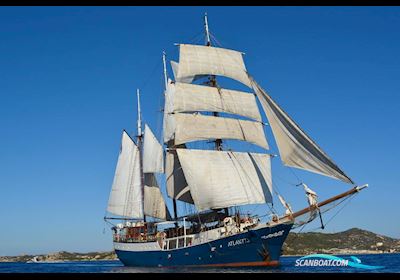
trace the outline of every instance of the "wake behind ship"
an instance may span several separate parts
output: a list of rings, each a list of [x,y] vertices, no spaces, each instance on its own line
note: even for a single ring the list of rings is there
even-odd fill
[[[118,257],[124,265],[155,267],[194,266],[278,266],[283,244],[291,229],[304,225],[319,217],[323,229],[322,214],[354,195],[366,186],[357,186],[297,124],[284,112],[249,74],[244,64],[243,53],[212,45],[207,19],[205,15],[205,45],[179,44],[179,62],[170,61],[175,80],[168,78],[165,52],[163,56],[165,85],[162,138],[163,146],[146,123],[143,133],[139,90],[137,91],[138,113],[136,143],[124,129],[122,136],[122,143],[107,209],[109,216],[104,219],[112,225],[114,248]],[[307,197],[309,206],[295,213],[272,182],[271,161],[276,155],[264,152],[270,148],[264,131],[267,125],[263,120],[257,100],[261,105],[273,133],[282,163],[289,168],[298,168],[353,184],[352,189],[318,203],[316,193],[303,182],[296,184],[303,187]],[[218,75],[234,80],[250,88],[253,92],[228,89],[217,80]],[[286,210],[284,214],[279,215],[272,204],[275,195]],[[160,187],[165,188],[167,196],[172,200],[173,215],[171,215]],[[240,152],[231,141],[248,142]],[[265,205],[265,214],[257,214],[254,209]],[[244,211],[246,206],[257,206],[251,210]],[[256,152],[253,146],[258,146],[263,152]],[[122,221],[113,225],[112,220]]]

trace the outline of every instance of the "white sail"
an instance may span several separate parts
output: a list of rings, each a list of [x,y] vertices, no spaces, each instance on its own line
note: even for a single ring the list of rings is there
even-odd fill
[[[164,173],[163,148],[162,147],[147,124],[145,124],[144,138],[143,149],[143,173]]]
[[[200,211],[211,209],[216,209],[239,205],[272,202],[272,196],[270,155],[264,154],[223,151],[192,150],[190,149],[176,149],[178,157],[182,166],[185,177],[190,187],[191,194],[196,207]]]
[[[286,202],[282,196],[278,194],[278,197],[281,203],[286,209],[286,214],[290,214],[294,212],[293,211],[289,203]]]
[[[181,166],[179,160],[175,151],[166,153],[166,177],[167,193],[169,197],[192,204],[194,203],[190,191],[190,189],[187,183]]]
[[[164,106],[163,127],[163,140],[165,144],[166,143],[170,140],[174,138],[173,137],[175,126],[174,120],[172,115],[173,113],[173,95],[174,87],[170,85],[172,84],[172,83],[170,79],[168,79],[167,87],[165,91],[164,98],[165,101]]]
[[[168,85],[171,87],[169,91],[173,96],[172,104],[172,112],[192,112],[199,111],[220,112],[234,114],[250,118],[261,122],[261,116],[256,101],[255,95],[252,93],[248,93],[240,91],[224,89],[219,89],[214,87],[195,85],[196,84],[172,83]]]
[[[238,81],[250,87],[252,86],[247,75],[246,68],[243,60],[242,53],[232,50],[221,48],[206,46],[196,45],[180,44],[179,64],[178,71],[176,75],[177,81],[181,81],[199,75],[215,75],[228,77]]]
[[[201,115],[202,114],[192,114],[176,113],[171,116],[174,122],[174,137],[176,145],[193,141],[215,139],[233,139],[240,140],[255,144],[263,148],[268,149],[268,144],[264,133],[263,126],[260,122],[256,122],[236,119]]]
[[[171,217],[167,208],[165,202],[154,174],[150,173],[144,175],[144,215],[149,216],[163,220],[170,220]]]
[[[261,87],[250,77],[249,77],[252,81],[254,91],[257,95],[266,114],[273,132],[279,151],[282,161],[285,165],[306,170],[323,175],[341,180],[347,183],[354,183],[328,156],[303,130],[283,111]]]
[[[188,76],[180,78],[177,77],[177,76],[179,69],[179,63],[176,62],[171,60],[171,68],[172,68],[175,79],[176,82],[185,83],[192,83],[192,82],[197,80],[201,78],[207,77],[207,75],[202,75]]]
[[[143,218],[141,183],[140,168],[139,155],[139,151],[137,146],[125,131],[123,131],[121,148],[118,160],[112,187],[108,203],[107,211],[113,214],[125,217],[136,218]]]

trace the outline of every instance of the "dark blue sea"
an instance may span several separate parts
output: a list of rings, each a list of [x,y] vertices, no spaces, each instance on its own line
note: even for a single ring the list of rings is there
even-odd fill
[[[281,257],[281,266],[278,268],[192,268],[153,268],[125,267],[118,261],[64,262],[60,263],[0,263],[0,273],[33,273],[37,272],[46,273],[139,273],[144,272],[149,273],[194,273],[198,272],[205,273],[236,273],[241,272],[264,273],[276,272],[287,273],[295,272],[300,273],[331,272],[352,273],[356,272],[393,273],[400,273],[400,254],[370,254],[366,255],[355,255],[363,264],[374,266],[383,266],[383,268],[375,269],[367,269],[348,267],[334,267],[302,266],[296,266],[296,261],[300,257]],[[338,256],[348,260],[350,256],[342,256]]]

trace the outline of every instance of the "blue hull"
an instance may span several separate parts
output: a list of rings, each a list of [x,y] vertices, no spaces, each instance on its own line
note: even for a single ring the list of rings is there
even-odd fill
[[[189,247],[171,250],[143,251],[134,251],[114,250],[121,262],[126,266],[166,267],[181,266],[278,266],[283,244],[293,224],[281,224],[273,227],[267,227],[248,231],[235,235],[226,237],[209,242]]]

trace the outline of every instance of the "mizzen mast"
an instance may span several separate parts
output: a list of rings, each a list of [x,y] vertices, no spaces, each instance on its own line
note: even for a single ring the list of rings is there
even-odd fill
[[[137,90],[137,108],[138,112],[137,125],[137,138],[138,148],[140,152],[139,155],[140,172],[141,188],[141,192],[143,217],[144,223],[146,220],[146,216],[144,212],[144,183],[143,162],[143,142],[142,121],[141,115],[140,96],[140,92],[138,88]]]
[[[162,55],[163,63],[163,70],[165,86],[165,91],[167,90],[168,84],[167,68],[166,63],[166,54],[164,50],[163,53],[163,57]],[[172,198],[173,202],[173,208],[174,216],[174,220],[177,221],[178,217],[177,212],[177,207],[176,198]],[[178,225],[176,221],[175,224],[176,228]],[[166,95],[166,92],[165,93]]]

